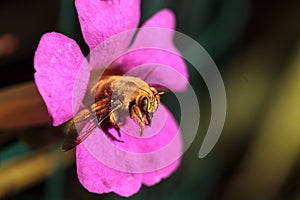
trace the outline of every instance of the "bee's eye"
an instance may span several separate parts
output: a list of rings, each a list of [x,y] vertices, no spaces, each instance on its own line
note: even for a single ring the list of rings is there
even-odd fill
[[[146,97],[144,97],[141,102],[141,108],[145,111],[147,111],[148,107],[148,98]]]

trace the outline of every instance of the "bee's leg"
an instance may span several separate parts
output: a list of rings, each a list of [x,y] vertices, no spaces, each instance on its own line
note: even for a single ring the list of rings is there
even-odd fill
[[[140,132],[140,136],[143,136],[144,128],[144,123],[140,123],[140,130],[141,128]]]
[[[130,110],[130,117],[138,122],[140,126],[141,131],[140,133],[141,137],[143,135],[144,127],[144,119],[143,114],[140,109],[137,105],[133,105]]]
[[[108,130],[105,130],[104,132],[111,140],[123,143],[125,141],[117,139],[116,137],[111,134]]]
[[[114,112],[110,114],[110,121],[114,128],[117,132],[119,137],[121,137],[120,128],[118,125],[118,117],[116,113]]]
[[[101,128],[107,137],[112,140],[115,141],[123,143],[124,141],[121,140],[116,138],[109,130],[110,126],[111,128],[111,123],[107,124],[108,123],[103,123],[99,126],[101,126]],[[116,128],[115,129],[118,131]]]

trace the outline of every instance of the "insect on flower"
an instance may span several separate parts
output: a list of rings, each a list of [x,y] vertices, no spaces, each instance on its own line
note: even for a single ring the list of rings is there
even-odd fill
[[[160,99],[162,90],[156,85],[163,85],[175,92],[183,92],[188,84],[188,71],[183,58],[174,43],[174,32],[176,25],[174,12],[167,9],[160,10],[144,22],[137,31],[140,18],[140,0],[110,1],[75,0],[76,9],[83,38],[89,49],[89,58],[85,57],[76,41],[62,34],[55,32],[46,33],[41,38],[34,56],[35,80],[36,85],[47,107],[53,126],[59,126],[71,119],[71,124],[63,149],[67,150],[76,145],[76,165],[78,180],[89,192],[100,194],[113,192],[121,196],[128,197],[138,192],[143,184],[153,186],[174,173],[180,164],[183,151],[183,142],[181,136],[181,131],[172,113],[157,99],[153,101],[143,89],[154,87]],[[111,96],[98,92],[106,82],[115,83],[120,86],[129,74],[134,77],[140,77],[141,89],[128,91],[126,97],[137,100],[127,102],[127,108],[122,96],[117,96],[119,87],[115,86]],[[100,78],[98,74],[92,77],[94,71],[105,72],[107,66],[114,70],[108,75],[123,75],[118,82],[114,78],[101,76],[101,84],[97,84]],[[150,100],[157,103],[158,109],[152,113],[146,114],[146,107],[155,104],[149,104]],[[149,80],[143,77],[152,65],[159,65]],[[133,113],[141,114],[142,118],[130,118],[129,104]],[[118,137],[118,132],[111,122],[114,116],[122,137]],[[106,131],[124,142],[118,142],[110,139]],[[137,137],[142,131],[143,126],[145,129],[143,139]],[[116,42],[115,37],[122,39],[126,39],[125,42]],[[133,112],[133,108],[139,108],[141,112]],[[135,71],[136,66],[146,66]],[[77,145],[84,140],[87,145]],[[153,34],[151,30],[157,30],[159,34]],[[137,121],[138,126],[134,127],[133,121]],[[129,30],[133,30],[133,34],[128,34]],[[149,44],[159,44],[159,49],[154,45]],[[171,70],[176,73],[165,73]],[[114,63],[106,63],[112,59]],[[141,129],[138,119],[142,122]],[[94,92],[90,93],[94,85]],[[137,48],[135,47],[150,47],[148,48]],[[108,98],[100,98],[102,95]],[[142,96],[148,99],[142,100]],[[126,118],[122,116],[126,112]],[[124,50],[129,53],[124,54]],[[142,105],[142,101],[147,102]]]
[[[139,78],[130,76],[123,76],[115,75],[113,76],[105,76],[100,79],[93,88],[93,91],[95,99],[95,103],[94,103],[88,107],[81,110],[75,115],[71,121],[67,136],[63,145],[62,146],[62,150],[67,151],[79,144],[89,136],[96,127],[101,127],[102,123],[106,122],[116,129],[120,138],[120,133],[119,126],[124,122],[126,114],[129,112],[129,116],[139,124],[140,128],[140,135],[143,136],[144,127],[145,125],[150,126],[154,112],[157,110],[160,102],[160,97],[165,91],[159,91],[154,87],[150,86],[146,82]],[[123,142],[110,134],[107,135],[112,139],[121,142]],[[79,131],[76,131],[76,125],[79,124]]]

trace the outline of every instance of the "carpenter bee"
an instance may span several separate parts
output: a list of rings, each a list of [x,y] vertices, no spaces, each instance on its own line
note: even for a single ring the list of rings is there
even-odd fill
[[[62,146],[62,150],[67,151],[79,144],[89,136],[96,127],[101,127],[101,125],[104,121],[108,123],[113,127],[117,129],[120,137],[119,127],[124,121],[124,114],[126,114],[140,126],[140,135],[143,136],[144,127],[151,125],[152,118],[160,103],[160,97],[165,91],[159,91],[153,86],[148,85],[146,82],[139,78],[130,76],[124,76],[114,75],[112,76],[104,76],[93,86],[94,103],[89,106],[82,109],[74,116],[70,123],[70,126],[65,141]],[[76,131],[76,125],[80,124],[85,127]],[[110,136],[113,140],[121,141],[111,135]]]

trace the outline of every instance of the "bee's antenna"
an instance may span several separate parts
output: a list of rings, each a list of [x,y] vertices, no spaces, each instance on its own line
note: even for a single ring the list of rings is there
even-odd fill
[[[158,66],[159,65],[155,65],[148,73],[143,79],[144,81],[148,80],[146,79],[149,78],[149,77],[154,71]]]

